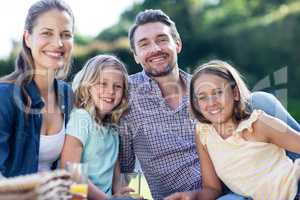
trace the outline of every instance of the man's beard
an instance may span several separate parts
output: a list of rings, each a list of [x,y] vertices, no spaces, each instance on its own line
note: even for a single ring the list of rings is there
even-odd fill
[[[145,69],[145,72],[146,74],[151,77],[162,77],[170,74],[172,71],[174,67],[175,66],[173,66],[170,64],[168,64],[163,71],[149,70],[146,71]]]

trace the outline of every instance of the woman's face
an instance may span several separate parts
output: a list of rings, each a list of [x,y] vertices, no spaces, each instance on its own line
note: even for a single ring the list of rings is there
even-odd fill
[[[51,71],[55,71],[61,68],[69,62],[71,55],[73,47],[73,22],[71,16],[67,12],[54,9],[42,14],[38,17],[33,28],[32,33],[26,30],[24,34],[26,44],[31,50],[32,55],[35,66],[35,73],[44,72],[44,70]]]
[[[98,80],[95,84],[91,86],[90,91],[91,96],[102,117],[103,117],[107,114],[111,113],[115,107],[117,107],[120,103],[123,97],[124,91],[124,78],[123,73],[119,70],[111,68],[103,68],[105,69],[101,70],[100,76]]]

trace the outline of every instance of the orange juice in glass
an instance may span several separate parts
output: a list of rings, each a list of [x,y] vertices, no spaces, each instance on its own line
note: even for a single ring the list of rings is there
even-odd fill
[[[85,163],[77,163],[67,162],[65,167],[66,171],[70,172],[71,173],[71,177],[74,182],[71,186],[70,188],[70,192],[72,196],[71,200],[83,200],[87,199],[88,191],[88,181],[87,168],[87,164]]]
[[[71,185],[70,190],[70,194],[71,192],[72,196],[71,200],[83,200],[87,199],[88,189],[88,184],[80,184],[74,183],[76,184]]]

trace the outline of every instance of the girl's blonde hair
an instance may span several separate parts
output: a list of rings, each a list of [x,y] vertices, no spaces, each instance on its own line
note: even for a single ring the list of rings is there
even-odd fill
[[[234,110],[233,114],[236,121],[238,122],[250,116],[250,108],[249,104],[250,92],[238,71],[236,69],[226,62],[218,60],[213,60],[200,66],[194,71],[190,85],[190,104],[191,114],[201,122],[210,123],[210,121],[206,119],[200,111],[196,101],[196,97],[194,91],[194,86],[195,82],[201,75],[206,74],[210,74],[215,75],[224,79],[228,81],[232,89],[237,88],[239,95],[239,100],[234,102]]]
[[[100,125],[104,122],[114,123],[118,123],[121,116],[127,110],[128,106],[128,73],[124,64],[114,56],[110,55],[98,55],[88,60],[84,66],[76,75],[73,80],[72,87],[74,91],[75,97],[75,107],[84,109],[88,111],[96,122]],[[89,91],[91,86],[99,81],[102,70],[108,68],[116,69],[122,72],[123,76],[124,82],[123,94],[122,99],[119,105],[115,107],[110,115],[105,116],[105,118],[101,120],[99,111],[94,104]]]

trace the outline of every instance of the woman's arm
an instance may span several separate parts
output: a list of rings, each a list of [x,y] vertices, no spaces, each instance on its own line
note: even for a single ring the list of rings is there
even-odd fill
[[[61,167],[64,168],[65,164],[68,162],[75,162],[79,163],[81,159],[81,155],[83,148],[82,144],[78,138],[68,135],[66,135],[65,141],[61,156]],[[110,198],[103,192],[99,189],[90,181],[89,180],[88,187],[88,198],[92,200],[102,200]]]
[[[282,148],[296,153],[300,153],[300,133],[295,130],[291,128],[286,124],[280,120],[267,114],[263,113],[259,118],[257,122],[258,123],[254,123],[254,127],[255,131],[259,134],[263,134],[264,136],[267,140],[267,142],[275,144]]]
[[[7,160],[11,159],[13,159],[8,156],[15,156],[17,155],[11,154],[11,147],[9,143],[10,137],[15,137],[16,134],[13,134],[18,122],[17,120],[18,118],[15,113],[15,107],[14,103],[15,103],[15,100],[12,96],[11,98],[11,94],[10,90],[2,85],[0,85],[0,94],[1,98],[0,105],[0,174],[5,177],[5,172],[10,171],[10,169],[7,169],[6,166]],[[18,99],[16,101],[18,101],[20,96],[17,96]],[[12,140],[16,140],[15,138]]]

